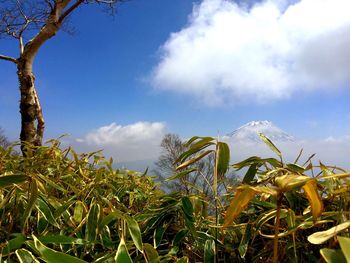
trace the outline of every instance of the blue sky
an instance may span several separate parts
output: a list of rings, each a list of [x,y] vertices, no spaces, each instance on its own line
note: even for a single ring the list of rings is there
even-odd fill
[[[42,47],[33,66],[46,121],[46,139],[68,133],[80,149],[105,148],[107,143],[124,149],[129,142],[136,149],[142,145],[141,154],[133,159],[141,159],[142,155],[159,144],[159,138],[166,132],[173,132],[185,137],[196,135],[223,135],[252,120],[269,120],[296,138],[308,140],[339,139],[350,135],[350,20],[340,12],[349,6],[348,0],[306,0],[289,2],[282,0],[261,1],[248,7],[237,5],[234,1],[214,0],[197,1],[185,0],[133,0],[120,5],[115,17],[108,16],[95,5],[83,6],[70,18],[77,32],[73,37],[61,31]],[[20,116],[18,110],[19,95],[15,66],[5,61],[0,61],[0,124],[10,138],[16,140],[19,135]],[[17,47],[10,41],[0,39],[0,54],[17,55]],[[330,2],[335,7],[329,10]],[[116,158],[123,159],[118,152]],[[115,137],[126,139],[121,141]]]

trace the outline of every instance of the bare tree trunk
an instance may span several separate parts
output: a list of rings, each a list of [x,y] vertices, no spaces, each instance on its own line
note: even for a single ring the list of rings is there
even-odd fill
[[[35,78],[32,72],[32,62],[27,60],[23,58],[20,58],[17,65],[17,72],[19,83],[21,99],[20,100],[21,126],[20,141],[21,139],[21,148],[23,155],[27,154],[26,146],[32,145],[33,146],[41,146],[42,144],[44,129],[45,124],[43,116],[42,111],[35,87]]]

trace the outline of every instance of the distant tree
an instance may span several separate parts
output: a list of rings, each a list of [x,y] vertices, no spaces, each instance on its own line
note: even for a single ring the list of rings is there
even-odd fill
[[[25,142],[35,146],[40,146],[42,143],[45,124],[43,115],[35,85],[35,77],[33,73],[33,62],[38,52],[42,45],[55,35],[59,30],[64,28],[68,18],[78,7],[84,4],[97,4],[106,5],[113,10],[114,5],[123,0],[0,0],[0,38],[9,38],[18,42],[19,51],[19,55],[16,59],[16,57],[0,54],[0,59],[14,63],[17,67],[17,74],[19,82],[20,94],[21,129],[20,138],[22,143],[21,148],[24,155],[24,148]]]
[[[0,147],[2,148],[6,148],[11,144],[7,138],[4,133],[4,131],[0,126]]]
[[[165,186],[171,191],[183,192],[187,194],[195,193],[199,192],[209,197],[213,196],[211,185],[213,180],[214,158],[211,154],[208,157],[201,161],[195,163],[191,168],[196,168],[197,170],[176,180],[165,182]],[[166,134],[161,141],[161,153],[158,159],[155,163],[155,167],[153,173],[163,181],[167,178],[177,173],[175,162],[182,153],[187,150],[185,143],[177,134]],[[227,174],[226,182],[230,180],[230,183],[236,182],[236,178],[234,174]],[[219,192],[225,191],[225,182],[221,182],[219,186]]]

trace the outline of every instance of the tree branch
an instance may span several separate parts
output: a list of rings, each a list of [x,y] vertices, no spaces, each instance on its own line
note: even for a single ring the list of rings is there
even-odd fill
[[[65,11],[59,18],[59,23],[63,23],[62,22],[65,18],[66,17],[75,9],[81,4],[82,4],[84,0],[77,0],[74,4]]]
[[[13,62],[13,63],[17,64],[18,62],[16,58],[15,60],[15,58],[3,55],[0,54],[0,59]]]

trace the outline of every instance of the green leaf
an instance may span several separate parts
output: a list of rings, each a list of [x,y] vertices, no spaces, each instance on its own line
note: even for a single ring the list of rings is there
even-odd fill
[[[244,235],[243,236],[239,245],[238,250],[241,257],[244,258],[248,249],[248,245],[252,237],[252,226],[249,222],[246,226]]]
[[[198,136],[194,136],[188,140],[185,144],[186,147],[191,145],[194,141],[198,140],[198,139],[211,141],[215,139],[211,137],[202,137]]]
[[[183,146],[188,147],[191,143],[193,138],[197,138],[194,140],[196,140],[200,138],[202,139],[196,143],[191,145],[190,149],[189,149],[181,154],[180,155],[176,160],[174,163],[175,164],[180,162],[181,163],[183,162],[192,155],[197,153],[206,148],[209,146],[216,144],[210,141],[214,140],[214,139],[210,137],[201,137],[195,136],[188,142]]]
[[[335,236],[342,231],[350,227],[350,221],[347,221],[331,228],[325,231],[322,231],[314,233],[307,238],[310,243],[318,245],[319,244],[321,244],[325,242],[331,238]]]
[[[182,203],[182,207],[181,205],[184,215],[185,223],[186,225],[193,235],[196,235],[194,225],[195,219],[193,215],[194,210],[191,202],[189,198],[185,196],[181,199]]]
[[[341,236],[338,236],[337,238],[340,245],[342,251],[348,263],[349,261],[350,263],[350,238]]]
[[[28,179],[30,177],[23,175],[9,175],[7,176],[1,176],[0,179],[0,188],[3,188],[8,186],[14,184],[22,183]]]
[[[32,179],[31,183],[30,184],[30,195],[28,200],[27,205],[23,214],[22,225],[23,230],[25,226],[26,225],[31,213],[35,203],[38,197],[38,188],[37,183],[35,179]]]
[[[212,142],[215,140],[215,139],[211,137],[201,137],[201,139],[195,143],[188,144],[188,143],[187,141],[186,146],[190,146],[191,149],[196,149],[201,148],[205,145],[206,146],[216,144]]]
[[[25,249],[19,249],[15,251],[15,253],[20,263],[40,263],[33,255],[31,252]]]
[[[169,177],[164,181],[169,181],[177,179],[187,175],[188,174],[192,172],[197,170],[197,168],[191,168],[176,174],[170,177]]]
[[[44,217],[50,224],[59,228],[59,226],[55,219],[51,210],[47,203],[40,198],[38,198],[37,203],[37,207],[41,213],[42,213]]]
[[[59,252],[47,247],[40,242],[38,238],[37,238],[33,235],[34,244],[36,249],[42,258],[48,263],[61,263],[65,262],[74,263],[86,263],[86,261],[80,259],[61,252]]]
[[[253,181],[254,178],[258,169],[256,163],[253,163],[249,168],[246,173],[243,179],[242,183],[244,183],[248,184],[252,181]]]
[[[53,214],[55,219],[56,219],[61,216],[64,212],[68,210],[69,208],[75,201],[71,199],[71,200],[66,202],[55,210],[54,214]],[[75,197],[74,198],[75,200]],[[80,221],[79,222],[80,224]]]
[[[167,228],[167,226],[160,225],[155,228],[153,236],[154,246],[156,249],[159,246],[163,238],[164,233]]]
[[[143,251],[143,247],[142,240],[141,232],[138,224],[136,220],[131,217],[127,216],[126,218],[127,224],[128,229],[134,243],[137,249],[141,252]]]
[[[125,216],[121,211],[114,209],[114,211],[110,213],[102,219],[100,224],[100,228],[102,228],[110,223],[114,220],[119,219],[125,219]]]
[[[2,254],[5,255],[6,255],[15,250],[21,247],[26,240],[26,237],[22,234],[16,234],[15,233],[16,237],[8,241],[7,244],[3,249]]]
[[[213,240],[206,240],[204,248],[204,263],[210,263],[214,262],[215,256],[215,241]]]
[[[99,222],[100,218],[100,205],[95,203],[94,202],[90,208],[87,218],[86,229],[86,237],[88,241],[95,242],[98,231]]]
[[[209,150],[207,151],[206,151],[185,162],[181,164],[177,167],[176,166],[176,170],[179,170],[185,168],[190,165],[198,161],[204,157],[212,152],[213,152],[213,150]]]
[[[259,135],[262,141],[265,142],[266,145],[269,146],[270,149],[274,152],[280,157],[282,156],[282,155],[279,149],[273,144],[271,140],[262,133],[259,133]]]
[[[177,260],[177,263],[189,263],[189,260],[187,256],[185,256],[181,257],[181,258]],[[213,262],[212,260],[211,262]]]
[[[341,250],[337,250],[333,249],[324,248],[320,250],[320,253],[327,263],[347,263],[347,262]]]
[[[229,147],[226,143],[222,142],[218,142],[217,145],[217,157],[216,155],[217,161],[217,173],[219,177],[223,178],[229,166],[230,156],[230,152]]]
[[[179,245],[179,244],[183,238],[187,236],[188,232],[189,232],[188,229],[181,229],[175,236],[173,240],[173,246],[175,246]]]
[[[118,249],[116,253],[115,259],[115,263],[133,263],[127,249],[125,242],[123,238],[121,238],[121,240],[119,244]]]
[[[147,263],[160,263],[160,259],[157,251],[151,244],[145,243],[144,246],[144,255]]]
[[[73,217],[74,222],[78,224],[82,221],[85,210],[85,206],[83,202],[79,201],[78,201],[75,203]]]
[[[286,165],[289,170],[296,173],[304,173],[305,170],[306,169],[296,164],[291,164],[293,163],[289,164]]]
[[[67,244],[72,245],[74,244],[83,245],[87,243],[87,241],[83,239],[71,237],[70,236],[58,235],[46,235],[48,236],[44,236],[38,237],[39,241],[44,244]]]

